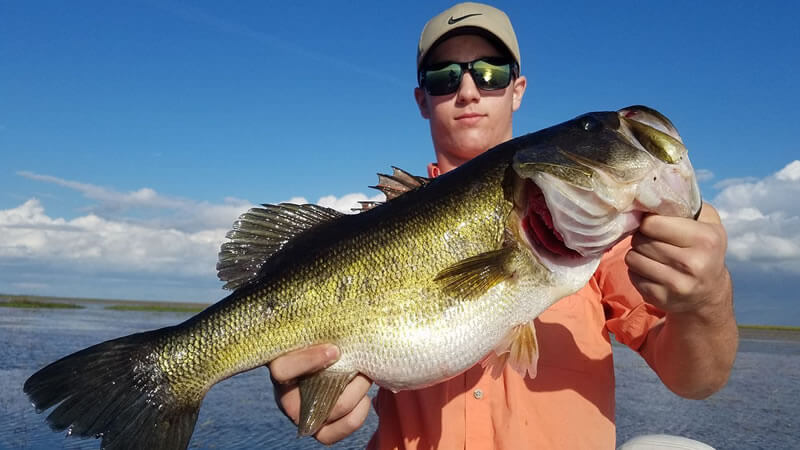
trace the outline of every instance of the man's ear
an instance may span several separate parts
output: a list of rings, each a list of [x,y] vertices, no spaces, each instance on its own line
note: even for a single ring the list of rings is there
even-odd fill
[[[526,89],[527,83],[527,79],[523,76],[518,76],[514,81],[513,88],[512,111],[517,111],[521,105],[522,99],[524,95]]]
[[[426,119],[430,119],[430,113],[428,105],[426,99],[425,92],[419,87],[414,88],[414,96],[420,112],[421,116]]]

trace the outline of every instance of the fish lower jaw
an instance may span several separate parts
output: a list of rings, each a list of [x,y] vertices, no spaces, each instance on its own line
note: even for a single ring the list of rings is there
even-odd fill
[[[566,245],[585,257],[600,257],[609,249],[638,229],[644,214],[641,210],[634,210],[607,217],[607,222],[591,231],[591,234],[579,226],[570,228],[569,220],[559,221]]]

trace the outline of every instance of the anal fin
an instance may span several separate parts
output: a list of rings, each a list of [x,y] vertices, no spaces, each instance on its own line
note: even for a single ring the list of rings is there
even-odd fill
[[[533,320],[526,323],[513,327],[495,348],[481,363],[484,368],[491,367],[492,371],[492,376],[496,377],[500,375],[504,366],[508,364],[523,377],[527,376],[532,379],[536,377],[539,352],[535,329]]]
[[[340,372],[326,369],[309,376],[301,378],[298,383],[300,392],[301,400],[300,414],[298,426],[298,436],[304,436],[313,435],[322,427],[339,397],[347,385],[355,376],[357,372]]]

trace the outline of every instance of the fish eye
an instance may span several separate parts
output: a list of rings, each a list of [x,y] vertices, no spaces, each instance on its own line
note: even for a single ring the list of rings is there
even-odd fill
[[[595,118],[591,116],[586,116],[581,119],[581,127],[586,131],[592,131],[600,127],[601,123]]]

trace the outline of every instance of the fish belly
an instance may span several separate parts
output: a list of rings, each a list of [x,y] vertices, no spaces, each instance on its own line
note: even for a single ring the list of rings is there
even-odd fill
[[[408,314],[386,323],[365,337],[339,342],[343,357],[330,369],[337,370],[355,370],[366,375],[378,384],[394,391],[420,388],[440,382],[459,374],[476,363],[494,347],[514,324],[510,312],[520,292],[502,284],[493,288],[480,298],[456,304],[444,310],[439,316],[431,319]]]

